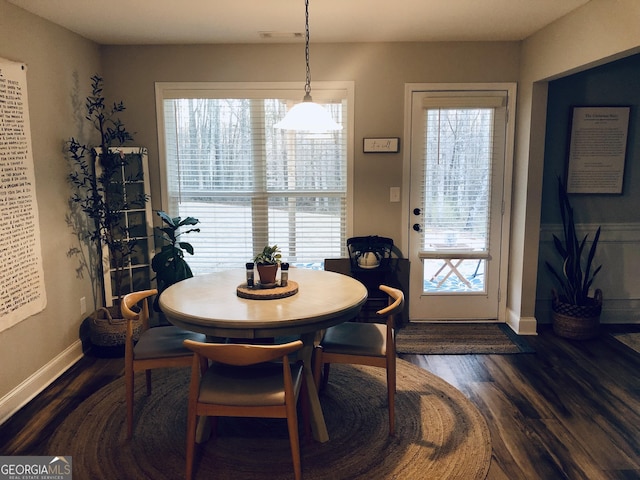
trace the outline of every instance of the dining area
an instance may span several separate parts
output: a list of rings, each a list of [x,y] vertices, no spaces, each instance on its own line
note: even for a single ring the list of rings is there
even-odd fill
[[[64,454],[73,459],[74,478],[142,479],[167,480],[180,479],[353,479],[424,478],[485,479],[491,456],[489,430],[481,414],[460,391],[430,372],[396,356],[394,321],[405,306],[403,290],[382,284],[379,290],[388,296],[388,305],[378,311],[378,322],[358,321],[357,315],[368,298],[367,287],[354,277],[331,271],[291,268],[288,273],[289,288],[279,293],[279,287],[249,289],[244,268],[198,275],[170,286],[159,295],[159,304],[168,323],[154,324],[152,305],[156,289],[132,292],[123,298],[122,311],[130,327],[124,359],[86,356],[32,402],[34,411],[26,411],[27,423],[38,423],[47,436],[35,443],[16,433],[2,442],[6,454]],[[21,414],[4,427],[3,433],[20,430]],[[142,333],[133,327],[142,321]]]
[[[383,286],[390,298],[389,306],[381,311],[382,324],[353,322],[367,299],[367,289],[361,282],[349,276],[329,271],[295,268],[289,270],[282,269],[278,281],[268,286],[253,281],[253,272],[237,269],[196,276],[181,281],[164,290],[159,298],[159,307],[171,326],[144,329],[136,341],[132,329],[125,356],[125,375],[127,379],[127,437],[135,442],[137,422],[134,418],[134,372],[147,372],[147,395],[151,394],[150,373],[153,368],[191,366],[186,437],[186,479],[194,478],[194,461],[197,447],[216,437],[217,417],[253,417],[282,418],[287,420],[295,479],[302,479],[300,451],[298,411],[302,412],[302,430],[305,441],[320,444],[329,442],[330,438],[318,393],[322,375],[326,386],[330,363],[364,363],[388,368],[391,359],[392,372],[387,375],[389,398],[395,393],[395,350],[386,344],[393,341],[393,316],[404,307],[404,296],[399,289]],[[130,293],[123,300],[124,317],[132,321],[149,316],[149,299],[157,290]],[[159,328],[164,330],[153,349],[147,337],[156,334]],[[326,334],[334,341],[326,350],[322,343]],[[393,410],[390,406],[389,435],[393,433]],[[324,360],[314,367],[315,356],[324,354]],[[336,348],[335,339],[341,336],[346,342]],[[148,357],[151,350],[156,351],[155,358]],[[373,363],[367,356],[378,358]],[[306,438],[311,432],[313,440]]]

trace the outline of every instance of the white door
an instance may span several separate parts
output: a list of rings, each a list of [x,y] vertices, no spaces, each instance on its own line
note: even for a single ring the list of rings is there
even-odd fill
[[[508,232],[508,217],[505,213],[510,187],[513,129],[508,126],[508,104],[515,101],[515,85],[499,85],[477,89],[469,88],[407,89],[407,103],[410,107],[410,183],[408,223],[409,255],[411,263],[409,316],[411,320],[504,320]]]

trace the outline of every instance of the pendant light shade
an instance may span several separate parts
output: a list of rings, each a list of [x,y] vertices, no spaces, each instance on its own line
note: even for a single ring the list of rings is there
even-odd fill
[[[330,131],[341,130],[342,126],[335,122],[328,111],[320,105],[313,102],[310,94],[311,90],[309,51],[309,0],[305,0],[305,50],[306,72],[305,95],[302,102],[290,109],[282,120],[274,125],[274,128],[297,131],[304,131],[321,133]]]
[[[279,122],[275,124],[275,128],[298,131],[321,132],[340,130],[342,127],[336,123],[325,108],[309,99],[297,104],[289,110],[284,118]]]

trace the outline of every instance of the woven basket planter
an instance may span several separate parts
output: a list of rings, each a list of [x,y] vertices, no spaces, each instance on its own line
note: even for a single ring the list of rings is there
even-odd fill
[[[90,339],[92,344],[97,347],[118,347],[125,345],[127,322],[124,318],[112,318],[112,312],[108,309],[103,307],[93,312],[91,317],[90,328]],[[138,339],[143,326],[141,320],[133,320],[134,341]]]
[[[556,334],[564,338],[579,340],[587,340],[595,337],[599,334],[600,318],[602,307],[602,291],[597,289],[594,296],[591,300],[589,305],[581,306],[562,302],[555,291],[553,291],[552,309],[553,313],[553,329]]]

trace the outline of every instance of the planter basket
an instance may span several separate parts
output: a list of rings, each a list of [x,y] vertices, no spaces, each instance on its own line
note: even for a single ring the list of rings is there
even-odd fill
[[[553,294],[552,306],[553,314],[553,330],[559,336],[570,339],[585,340],[593,338],[597,336],[599,332],[600,317],[602,309],[602,291],[597,289],[594,296],[589,305],[582,306],[566,303],[560,300],[554,289]]]
[[[122,318],[113,319],[110,310],[103,307],[93,312],[90,325],[90,339],[93,345],[99,347],[115,347],[125,345],[126,336],[127,320]],[[133,324],[134,340],[138,340],[140,334],[143,326],[142,320],[134,320]]]

